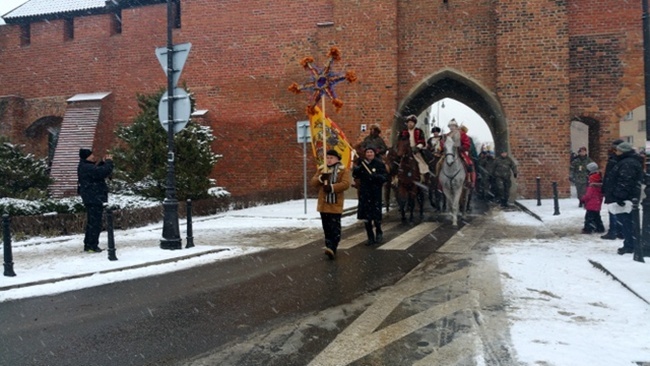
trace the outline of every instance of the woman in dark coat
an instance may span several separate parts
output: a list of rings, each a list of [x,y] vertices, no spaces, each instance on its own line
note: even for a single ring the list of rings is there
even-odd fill
[[[99,246],[99,238],[102,226],[103,204],[108,201],[108,187],[105,180],[112,174],[113,168],[113,163],[109,155],[105,161],[98,161],[90,149],[80,149],[79,153],[80,159],[78,167],[78,192],[81,196],[82,200],[87,212],[87,220],[85,229],[84,246],[84,251],[97,253],[103,251]]]
[[[384,234],[381,229],[382,211],[382,188],[387,179],[386,169],[384,163],[375,158],[376,153],[373,147],[366,147],[365,152],[365,157],[358,166],[353,169],[353,177],[360,180],[359,189],[359,198],[357,218],[364,221],[368,237],[367,245],[372,245],[376,243],[381,243]]]

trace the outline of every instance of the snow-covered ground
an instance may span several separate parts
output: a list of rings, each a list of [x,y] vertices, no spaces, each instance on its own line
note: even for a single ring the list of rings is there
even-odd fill
[[[518,201],[538,215],[542,222],[523,212],[494,210],[494,219],[500,225],[547,231],[543,238],[517,239],[502,239],[490,244],[498,263],[517,361],[527,365],[630,365],[640,361],[650,362],[650,305],[592,265],[589,260],[600,263],[645,300],[650,301],[650,258],[644,263],[634,262],[630,253],[624,256],[615,254],[622,241],[601,240],[598,235],[580,235],[585,211],[577,206],[577,199],[562,199],[560,203],[560,215],[554,216],[553,200],[543,200],[539,207],[534,200]],[[320,235],[320,220],[315,208],[315,199],[306,201],[299,200],[273,205],[256,207],[195,219],[193,224],[195,247],[172,251],[159,249],[161,224],[115,233],[118,261],[107,261],[107,253],[91,254],[81,252],[83,236],[79,235],[49,239],[37,238],[13,243],[15,277],[3,277],[0,281],[0,301],[51,294],[192,267],[234,256],[264,250],[264,246],[251,246],[247,238],[295,231],[310,235]],[[357,222],[354,216],[344,218],[343,225],[348,226]],[[346,200],[346,207],[357,205],[355,200]],[[101,234],[102,247],[106,246],[106,233]],[[601,215],[607,226],[607,214],[604,208]],[[181,220],[181,232],[185,236],[185,223]],[[38,285],[25,285],[39,281],[48,282]]]

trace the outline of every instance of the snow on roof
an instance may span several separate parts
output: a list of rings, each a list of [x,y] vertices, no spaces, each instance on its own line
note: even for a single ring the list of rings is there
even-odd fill
[[[7,14],[2,18],[8,19],[25,17],[40,16],[44,15],[79,11],[95,9],[101,9],[106,7],[106,0],[35,0],[31,0]]]
[[[91,101],[97,100],[101,100],[110,94],[110,92],[99,92],[95,93],[89,93],[77,94],[67,100],[67,102]]]

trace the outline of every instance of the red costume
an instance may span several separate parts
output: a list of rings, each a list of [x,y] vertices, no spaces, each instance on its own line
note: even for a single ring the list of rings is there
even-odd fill
[[[415,145],[420,147],[422,149],[425,145],[426,147],[426,142],[423,130],[419,128],[414,128],[414,135]],[[411,137],[409,137],[409,132],[408,128],[401,130],[400,137],[400,139],[404,139],[407,140]]]

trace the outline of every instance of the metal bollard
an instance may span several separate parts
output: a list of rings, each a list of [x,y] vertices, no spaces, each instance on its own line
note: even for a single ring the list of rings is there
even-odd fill
[[[536,192],[537,202],[537,206],[541,206],[541,179],[540,177],[536,177]]]
[[[186,248],[189,248],[194,247],[193,239],[192,224],[192,206],[191,199],[187,199],[186,210],[187,208],[187,239]]]
[[[107,232],[108,240],[108,259],[111,261],[115,261],[119,259],[116,256],[116,252],[114,236],[113,213],[111,207],[106,207]]]
[[[557,186],[557,182],[552,182],[553,191],[554,201],[554,211],[553,215],[560,215],[559,205],[558,192]]]
[[[10,223],[10,219],[9,215],[5,214],[3,216],[3,234],[4,272],[4,276],[11,277],[17,276],[16,275],[13,268],[13,258],[11,244]]]
[[[640,224],[639,201],[636,197],[632,201],[632,208],[631,217],[633,229],[633,241],[634,249],[633,260],[639,262],[645,262],[643,258],[643,254],[642,242],[640,239],[640,231],[641,233]]]

